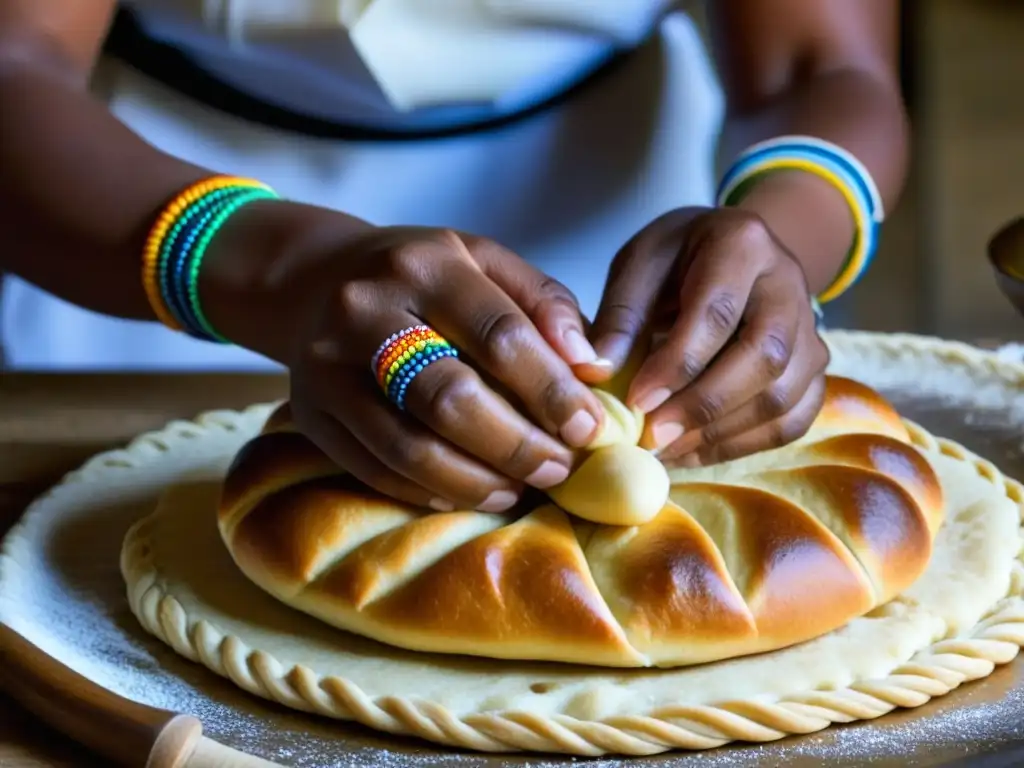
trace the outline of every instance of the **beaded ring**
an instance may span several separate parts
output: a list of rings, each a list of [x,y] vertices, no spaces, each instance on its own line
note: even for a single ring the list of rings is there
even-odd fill
[[[370,367],[379,385],[386,396],[399,410],[405,410],[405,398],[409,385],[427,366],[445,358],[458,358],[458,352],[449,342],[428,326],[423,324],[408,327],[389,336],[379,347],[371,359]]]
[[[208,249],[213,239],[232,215],[245,205],[258,200],[278,198],[276,193],[263,183],[242,177],[216,176],[199,181],[182,191],[167,204],[157,218],[144,245],[142,261],[142,282],[148,300],[157,318],[167,327],[185,332],[197,338],[224,343],[228,341],[211,326],[201,305],[198,287],[200,271]]]

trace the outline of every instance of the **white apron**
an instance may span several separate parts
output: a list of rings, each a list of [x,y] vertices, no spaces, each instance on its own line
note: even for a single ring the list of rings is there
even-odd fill
[[[616,69],[548,110],[505,126],[451,138],[382,143],[323,140],[274,131],[203,107],[122,66],[117,70],[109,106],[118,117],[159,149],[218,171],[260,178],[289,198],[346,211],[380,225],[437,225],[469,231],[496,239],[573,290],[589,316],[599,303],[609,262],[620,245],[659,214],[679,206],[711,203],[714,185],[714,148],[722,113],[722,96],[709,58],[694,23],[680,12],[663,19],[655,35]],[[248,351],[198,341],[151,323],[124,321],[95,314],[63,302],[16,278],[6,278],[1,304],[3,341],[8,368],[44,370],[258,370],[276,367]]]

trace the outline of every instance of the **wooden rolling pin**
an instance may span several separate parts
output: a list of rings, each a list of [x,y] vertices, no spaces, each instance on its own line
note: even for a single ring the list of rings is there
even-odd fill
[[[1024,216],[1005,225],[990,241],[988,247],[989,258],[995,270],[996,278],[1000,288],[1021,313],[1024,314]]]
[[[114,764],[134,768],[281,768],[274,764],[223,746],[202,735],[202,725],[196,718],[142,705],[114,694],[64,666],[8,627],[0,623],[0,686],[25,708],[53,727]]]

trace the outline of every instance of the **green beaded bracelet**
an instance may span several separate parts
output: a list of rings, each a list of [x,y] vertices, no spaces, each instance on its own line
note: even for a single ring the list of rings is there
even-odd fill
[[[272,199],[277,196],[265,189],[251,189],[242,194],[225,201],[213,211],[209,221],[204,223],[194,242],[194,246],[185,250],[183,261],[183,294],[187,300],[186,305],[191,316],[187,325],[194,334],[212,341],[231,343],[215,329],[209,321],[202,307],[198,289],[200,272],[210,244],[226,223],[241,207],[258,200]]]

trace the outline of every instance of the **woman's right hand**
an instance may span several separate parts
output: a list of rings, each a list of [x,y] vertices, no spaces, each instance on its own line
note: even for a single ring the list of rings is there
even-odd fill
[[[498,512],[511,508],[526,485],[544,489],[564,480],[573,462],[573,449],[585,446],[595,436],[603,414],[597,399],[574,374],[571,365],[595,361],[576,302],[569,291],[494,242],[439,229],[410,227],[367,228],[336,243],[319,238],[317,258],[292,258],[277,267],[287,272],[289,263],[303,264],[301,277],[278,276],[277,283],[290,286],[293,329],[284,361],[291,370],[291,406],[298,427],[341,466],[368,485],[389,496],[438,510],[467,509]],[[418,324],[429,325],[459,350],[460,356],[432,363],[415,378],[407,392],[404,412],[387,400],[369,366],[380,344],[394,333]]]

